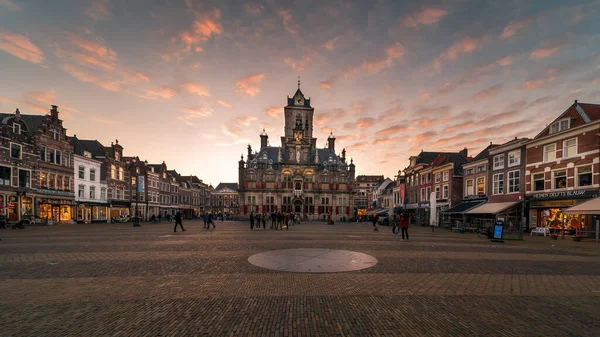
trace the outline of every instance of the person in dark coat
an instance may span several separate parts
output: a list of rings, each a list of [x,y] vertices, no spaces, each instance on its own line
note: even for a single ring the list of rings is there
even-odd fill
[[[250,222],[250,229],[253,230],[254,226],[255,218],[253,210],[250,214],[249,218]]]
[[[409,225],[409,220],[408,216],[404,215],[403,214],[400,224],[402,235],[402,239],[403,241],[406,233],[406,241],[409,241],[408,229]]]
[[[378,231],[377,224],[377,216],[375,215],[373,215],[371,219],[372,220],[373,228],[374,231]]]
[[[174,232],[178,231],[177,230],[177,226],[179,225],[181,227],[182,231],[186,231],[185,230],[182,224],[182,217],[180,212],[178,211],[175,216],[175,221]]]
[[[264,212],[261,218],[263,227],[263,230],[266,230],[266,228],[267,214],[265,213]]]

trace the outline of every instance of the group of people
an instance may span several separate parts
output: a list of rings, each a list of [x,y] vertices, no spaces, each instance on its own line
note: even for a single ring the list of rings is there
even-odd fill
[[[264,229],[265,231],[267,222],[269,219],[271,221],[270,225],[270,229],[274,229],[276,230],[283,229],[287,229],[289,225],[294,225],[299,223],[300,217],[296,214],[292,212],[288,213],[278,212],[274,212],[270,214],[264,213],[257,213],[251,212],[249,217],[250,223],[250,228],[252,231],[255,227],[260,229],[262,224],[263,231]]]
[[[204,227],[202,228],[209,229],[212,224],[214,230],[216,227],[215,223],[217,218],[217,217],[211,213],[206,212],[202,217],[204,222]]]
[[[399,231],[401,231],[402,239],[403,240],[409,241],[408,229],[410,221],[408,214],[401,213],[398,215],[395,213],[389,217],[390,224],[392,225],[392,231],[394,236],[397,236]],[[373,230],[378,232],[377,224],[378,220],[378,216],[372,216],[371,218],[373,225]]]

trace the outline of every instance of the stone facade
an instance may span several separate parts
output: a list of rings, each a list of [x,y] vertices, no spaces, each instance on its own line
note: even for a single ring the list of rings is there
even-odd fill
[[[281,147],[269,146],[267,133],[262,132],[260,151],[254,152],[249,144],[246,162],[243,158],[239,161],[239,182],[240,214],[247,214],[253,212],[268,213],[280,211],[300,214],[303,219],[323,219],[330,215],[334,220],[351,217],[354,205],[355,165],[346,161],[346,150],[336,155],[335,148],[335,138],[332,134],[328,139],[328,148],[320,149],[316,147],[317,139],[313,137],[313,123],[314,109],[310,104],[310,98],[305,98],[299,87],[293,97],[288,97],[284,112],[284,134],[281,138]]]

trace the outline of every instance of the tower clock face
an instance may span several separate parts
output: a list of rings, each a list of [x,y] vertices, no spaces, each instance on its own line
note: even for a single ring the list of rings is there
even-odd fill
[[[296,100],[297,105],[303,105],[303,101],[302,97],[298,97]]]

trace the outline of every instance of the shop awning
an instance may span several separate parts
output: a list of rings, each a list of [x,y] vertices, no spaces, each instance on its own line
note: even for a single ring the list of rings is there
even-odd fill
[[[390,210],[388,209],[380,208],[378,209],[377,209],[369,211],[366,212],[366,215],[381,215],[386,213]]]
[[[448,210],[447,210],[441,213],[450,214],[462,214],[471,209],[480,205],[486,201],[484,200],[478,200],[474,201],[464,201]]]
[[[495,203],[487,202],[477,207],[471,209],[466,212],[466,214],[496,214],[509,208],[521,202],[522,201],[517,201],[513,202],[503,202]]]
[[[587,215],[596,214],[600,214],[600,197],[590,200],[562,211],[565,214],[580,214]]]

